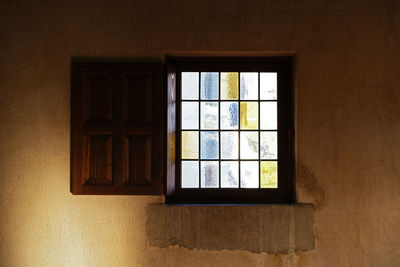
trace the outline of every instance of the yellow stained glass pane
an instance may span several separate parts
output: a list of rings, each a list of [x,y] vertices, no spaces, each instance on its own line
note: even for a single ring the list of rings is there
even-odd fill
[[[198,148],[198,131],[182,131],[182,159],[198,159],[199,155]]]
[[[233,100],[238,99],[238,73],[236,72],[222,72],[221,75],[221,99],[224,100]]]
[[[258,103],[256,102],[241,102],[240,105],[240,128],[243,129],[258,129]]]
[[[277,161],[261,161],[260,164],[261,187],[262,188],[278,188],[278,174]]]

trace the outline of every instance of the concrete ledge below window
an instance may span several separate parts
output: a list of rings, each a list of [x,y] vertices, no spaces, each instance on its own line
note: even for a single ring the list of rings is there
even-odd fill
[[[294,252],[312,250],[315,244],[313,228],[314,218],[314,207],[310,204],[276,205],[247,206],[170,206],[163,204],[150,204],[148,208],[148,218],[147,225],[148,245],[162,248],[177,245],[191,249],[218,250],[245,250],[258,253],[262,252],[286,254]]]

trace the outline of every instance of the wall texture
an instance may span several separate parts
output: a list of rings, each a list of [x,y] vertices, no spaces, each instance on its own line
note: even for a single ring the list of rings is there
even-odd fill
[[[331,1],[325,0],[239,1],[130,0],[66,1],[32,0],[20,1],[2,0],[0,7],[0,266],[400,266],[400,211],[398,207],[400,200],[400,51],[400,2],[396,0],[364,0]],[[191,250],[175,246],[167,249],[148,247],[146,233],[146,208],[148,204],[161,202],[163,197],[123,196],[74,196],[69,193],[69,75],[70,57],[162,58],[164,51],[260,51],[274,53],[288,50],[296,54],[297,189],[299,201],[315,204],[315,223],[316,249],[286,256],[242,251]]]

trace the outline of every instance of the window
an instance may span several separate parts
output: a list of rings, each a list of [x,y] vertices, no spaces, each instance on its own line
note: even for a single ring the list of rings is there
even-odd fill
[[[71,193],[79,194],[165,194],[166,203],[287,203],[294,201],[294,148],[292,82],[292,62],[290,57],[205,57],[199,58],[177,57],[167,57],[165,64],[158,62],[115,63],[105,62],[73,62],[71,72]]]
[[[176,128],[174,157],[175,173],[168,177],[166,203],[245,203],[292,202],[294,198],[293,181],[293,125],[291,63],[291,58],[169,58],[169,96],[176,96],[176,100],[169,98],[169,114],[176,114],[175,118],[169,117],[168,125],[174,124]]]

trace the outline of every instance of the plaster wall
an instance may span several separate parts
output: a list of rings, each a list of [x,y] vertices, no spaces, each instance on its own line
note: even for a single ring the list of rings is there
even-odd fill
[[[125,0],[67,1],[20,1],[2,0],[0,7],[0,266],[400,266],[400,212],[398,206],[400,199],[400,139],[400,2],[396,0],[378,0],[240,1]],[[148,246],[146,232],[147,204],[163,202],[160,196],[73,196],[69,191],[69,119],[70,57],[141,58],[162,58],[165,51],[258,51],[276,54],[289,51],[296,54],[296,75],[297,201],[315,204],[315,250],[286,255],[226,250],[219,251],[179,248],[157,248]]]

